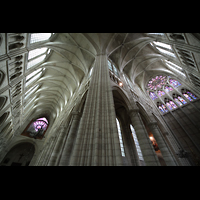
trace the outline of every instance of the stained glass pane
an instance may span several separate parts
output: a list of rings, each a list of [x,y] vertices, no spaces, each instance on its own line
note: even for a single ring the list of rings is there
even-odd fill
[[[38,120],[33,123],[36,131],[38,131],[40,129],[46,130],[47,126],[47,125],[44,121],[40,121]]]
[[[45,117],[37,119],[38,120],[42,120],[46,122],[48,125],[48,122],[46,118]]]
[[[169,102],[173,109],[177,108],[176,104],[172,101],[169,101]]]
[[[187,103],[182,97],[178,96],[178,98],[183,104],[187,104]]]
[[[172,110],[172,106],[168,101],[166,104],[169,109]]]
[[[181,85],[177,80],[171,79],[169,81],[171,85],[174,85],[172,86],[177,87]]]
[[[168,111],[165,105],[161,104],[163,105],[158,106],[158,108],[162,111],[160,112],[166,113],[164,112],[168,112]]]
[[[183,95],[190,101],[194,101],[193,100],[188,94],[184,93]]]
[[[149,94],[153,101],[154,100],[158,98],[156,94],[154,92],[150,92]]]
[[[173,90],[173,88],[169,86],[165,86],[165,91],[168,92]]]
[[[193,94],[191,92],[187,91],[187,94],[193,98],[194,99],[198,98]]]
[[[160,90],[158,92],[159,97],[160,96],[166,95],[165,94],[165,92]]]
[[[184,105],[176,98],[174,98],[174,99],[179,106],[180,106]]]
[[[162,104],[162,108],[166,111],[164,112],[168,112],[168,110],[165,105]]]
[[[149,86],[147,87],[153,90],[156,90],[158,88],[162,88],[162,86],[166,84],[167,78],[166,76],[155,76],[157,77],[153,78],[149,81],[147,86]]]

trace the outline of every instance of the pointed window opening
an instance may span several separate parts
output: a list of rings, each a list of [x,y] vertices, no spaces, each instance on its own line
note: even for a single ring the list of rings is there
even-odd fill
[[[141,150],[138,140],[136,135],[135,130],[131,124],[130,127],[133,138],[137,151],[138,155],[140,160],[144,161],[144,160]]]
[[[123,142],[122,138],[120,125],[118,120],[116,117],[116,120],[118,132],[119,139],[121,151],[121,154],[124,158],[125,156],[125,154]]]

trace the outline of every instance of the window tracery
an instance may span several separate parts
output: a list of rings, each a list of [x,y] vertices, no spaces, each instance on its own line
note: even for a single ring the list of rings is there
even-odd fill
[[[147,84],[147,91],[149,95],[149,96],[153,101],[160,100],[161,102],[158,101],[157,104],[158,109],[164,114],[170,110],[171,111],[188,103],[187,102],[186,98],[187,99],[190,101],[197,99],[197,96],[188,90],[184,89],[181,89],[182,93],[182,95],[178,93],[181,93],[176,89],[181,86],[183,85],[180,82],[173,78],[169,76],[163,76],[157,75],[157,76],[150,79],[150,80]],[[173,93],[172,95],[171,91],[177,91],[177,92],[177,94]],[[165,96],[164,101],[164,103],[162,99],[161,96]],[[167,98],[171,96],[171,100]]]
[[[48,124],[48,120],[45,117],[39,118],[33,121],[32,121],[27,130],[26,129],[24,133],[21,134],[24,135],[31,137],[34,137],[36,139],[42,139],[46,130],[47,130]]]
[[[29,69],[36,65],[37,64],[43,61],[49,53],[50,52],[48,48],[44,47],[45,48],[41,48],[35,49],[30,51],[28,55],[28,60],[27,69]]]
[[[109,59],[108,61],[108,66],[111,71],[118,77],[120,77],[119,74],[119,73],[116,67],[113,63],[113,61],[112,63]]]
[[[172,58],[176,57],[172,48],[171,45],[166,44],[164,43],[153,41],[154,42],[149,43],[153,46],[160,52],[167,55],[167,56],[174,57]]]
[[[193,100],[197,99],[197,96],[190,92],[191,91],[185,90],[187,91],[182,93],[189,101],[193,101]]]
[[[52,35],[52,33],[33,33],[32,35],[31,33],[30,44],[43,41],[48,40]]]

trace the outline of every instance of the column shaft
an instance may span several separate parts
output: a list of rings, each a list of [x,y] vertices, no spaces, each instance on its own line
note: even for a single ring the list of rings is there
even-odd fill
[[[135,109],[131,111],[130,114],[131,121],[136,133],[140,146],[143,156],[145,162],[147,166],[160,166],[159,159],[158,161],[157,155],[156,155],[149,138],[146,130],[138,112],[138,109]]]

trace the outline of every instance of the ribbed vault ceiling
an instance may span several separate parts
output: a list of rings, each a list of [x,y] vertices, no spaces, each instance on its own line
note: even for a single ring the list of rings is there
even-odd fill
[[[145,90],[145,86],[148,80],[153,76],[164,73],[171,74],[175,74],[165,66],[161,59],[166,59],[178,64],[180,62],[176,59],[167,57],[167,56],[160,54],[158,50],[149,43],[155,40],[155,38],[143,33],[56,33],[57,36],[53,39],[46,43],[41,44],[40,47],[46,47],[51,49],[51,54],[38,68],[45,68],[43,76],[35,83],[30,85],[27,89],[37,84],[41,84],[39,88],[31,97],[38,96],[34,102],[35,106],[33,108],[37,114],[42,114],[46,113],[55,119],[72,96],[75,90],[77,89],[84,77],[88,75],[95,61],[95,56],[101,53],[106,53],[110,59],[114,62],[119,71],[125,73],[130,79],[134,83],[139,85],[141,89]]]

